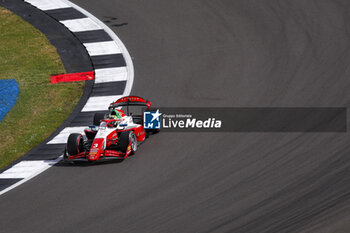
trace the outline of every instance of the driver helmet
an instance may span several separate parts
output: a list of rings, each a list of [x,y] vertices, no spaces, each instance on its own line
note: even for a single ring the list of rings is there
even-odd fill
[[[114,109],[110,112],[109,117],[111,119],[117,119],[115,120],[120,119],[122,118],[120,114],[117,110]]]

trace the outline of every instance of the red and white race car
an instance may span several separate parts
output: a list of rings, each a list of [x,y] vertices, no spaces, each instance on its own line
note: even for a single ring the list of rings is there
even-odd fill
[[[156,130],[145,130],[143,126],[143,110],[149,110],[151,106],[151,102],[147,101],[140,97],[134,96],[127,96],[119,99],[115,102],[111,103],[109,107],[109,113],[96,113],[94,117],[94,124],[84,130],[85,135],[74,133],[68,137],[66,148],[63,156],[65,161],[75,161],[79,160],[92,161],[96,161],[102,158],[106,159],[111,158],[124,159],[131,154],[135,153],[139,145],[145,141],[149,134],[159,132]],[[140,114],[135,114],[135,108],[139,108],[138,110]]]

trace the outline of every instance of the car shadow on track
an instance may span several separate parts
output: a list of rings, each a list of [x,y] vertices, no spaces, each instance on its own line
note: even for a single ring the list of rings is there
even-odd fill
[[[63,160],[54,165],[56,167],[83,167],[98,166],[108,164],[114,164],[121,163],[125,160],[123,159],[111,159],[107,160],[97,161],[95,162],[83,161],[67,162],[63,161]]]

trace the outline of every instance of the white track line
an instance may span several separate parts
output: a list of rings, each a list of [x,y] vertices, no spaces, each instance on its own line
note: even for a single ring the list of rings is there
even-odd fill
[[[83,134],[85,128],[88,128],[86,127],[69,127],[65,128],[56,136],[50,141],[46,144],[61,144],[66,143],[68,138],[71,133],[78,133]]]
[[[110,82],[123,81],[127,80],[127,68],[125,67],[118,67],[116,68],[112,68],[96,69],[95,72],[95,83],[103,83]]]
[[[42,10],[47,11],[45,10],[50,10],[62,8],[65,8],[72,7],[66,3],[59,0],[25,0],[25,2],[27,2],[36,7]]]
[[[83,44],[86,48],[90,56],[106,55],[113,54],[119,54],[122,52],[114,41],[108,41],[106,42],[101,42],[89,43],[85,43]]]
[[[108,110],[109,104],[117,100],[122,97],[124,96],[120,95],[114,95],[112,96],[106,96],[90,97],[82,110],[82,112],[101,111]]]
[[[34,174],[41,170],[49,168],[52,163],[52,161],[48,161],[42,160],[40,161],[22,161],[16,164],[12,167],[4,172],[0,174],[0,178],[26,178],[30,177]]]
[[[13,171],[17,170],[19,173],[21,170],[20,166],[21,167],[23,168],[23,171],[28,168],[28,165],[32,162],[36,162],[34,168],[35,166],[35,172],[31,172],[27,171],[20,176],[26,176],[21,180],[1,191],[0,190],[0,195],[1,195],[7,192],[24,183],[34,177],[43,172],[60,161],[62,159],[62,155],[55,160],[32,161],[23,161],[15,165],[1,174],[5,173],[13,168],[16,169],[11,171]],[[18,167],[15,166],[18,165],[22,164]],[[28,164],[27,164],[25,163],[30,163]],[[13,177],[12,177],[10,178],[15,178]]]
[[[96,30],[102,29],[99,25],[95,23],[92,19],[88,18],[82,18],[80,19],[64,20],[60,22],[66,26],[70,31],[75,32],[87,31]]]

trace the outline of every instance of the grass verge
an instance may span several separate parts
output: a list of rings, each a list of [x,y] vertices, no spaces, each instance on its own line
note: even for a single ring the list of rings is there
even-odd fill
[[[45,139],[60,126],[60,125],[70,114],[80,99],[82,95],[84,83],[80,82],[72,83],[65,83],[53,85],[50,84],[50,74],[64,73],[65,71],[61,61],[55,49],[44,35],[28,23],[9,11],[0,7],[0,79],[16,79],[19,85],[20,93],[16,104],[0,123],[0,140],[2,144],[0,148],[0,168],[2,168],[23,155]]]

